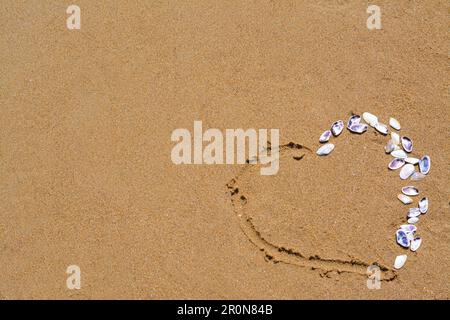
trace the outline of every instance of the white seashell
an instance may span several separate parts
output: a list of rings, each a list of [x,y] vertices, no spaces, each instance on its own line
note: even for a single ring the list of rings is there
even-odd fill
[[[410,138],[403,136],[401,139],[402,146],[405,151],[409,153],[412,152],[413,148],[413,142]]]
[[[388,164],[388,168],[391,170],[395,170],[401,168],[405,163],[405,161],[403,159],[395,158]]]
[[[407,164],[403,166],[399,174],[400,178],[403,180],[407,179],[414,173],[415,169],[413,165],[411,164]]]
[[[358,115],[352,115],[349,119],[347,123],[347,127],[349,130],[351,126],[355,124],[359,124],[361,119],[362,118]]]
[[[412,157],[407,157],[406,159],[405,157],[405,162],[409,163],[414,165],[419,163],[419,159]]]
[[[344,124],[342,120],[338,120],[332,124],[331,130],[334,136],[336,137],[340,135],[343,130],[344,126]]]
[[[321,143],[329,141],[330,138],[332,134],[330,130],[325,130],[327,131],[323,132],[319,139],[319,143],[320,141]]]
[[[335,146],[331,143],[327,143],[319,148],[316,153],[320,156],[324,156],[327,155],[332,152]]]
[[[368,112],[364,112],[362,116],[365,122],[369,124],[370,126],[375,127],[375,126],[378,122],[378,118],[374,115]]]
[[[421,180],[427,176],[419,172],[414,172],[412,176],[411,175],[411,180],[416,181],[417,181]]]
[[[430,170],[431,164],[431,160],[429,156],[427,155],[426,155],[422,157],[419,162],[419,168],[421,173],[424,174],[428,174],[428,173]]]
[[[389,140],[386,145],[384,149],[385,149],[385,152],[389,154],[396,149],[396,145],[394,144],[392,140]]]
[[[415,187],[413,186],[407,186],[402,188],[402,193],[408,196],[414,196],[419,194],[419,190]]]
[[[420,212],[419,208],[410,208],[408,212],[408,213],[407,217],[410,218],[416,217],[420,216],[421,212]]]
[[[422,239],[419,237],[416,238],[411,241],[410,249],[414,252],[418,250],[422,242]]]
[[[427,213],[429,204],[428,203],[428,199],[429,198],[426,197],[422,198],[419,202],[419,209],[422,214],[423,214]]]
[[[391,152],[391,155],[396,158],[405,159],[407,158],[407,153],[406,155],[405,151],[401,150],[395,150]]]
[[[397,119],[391,117],[389,120],[389,125],[396,130],[400,130],[401,128],[401,126]]]
[[[379,132],[384,135],[387,135],[389,130],[388,131],[388,127],[384,124],[380,123],[376,123],[378,124],[375,124],[374,128]]]
[[[414,201],[411,198],[403,194],[398,194],[397,198],[404,204],[410,204]]]
[[[395,145],[399,145],[400,143],[400,136],[399,134],[395,132],[391,132],[391,138]]]
[[[353,124],[348,128],[351,132],[361,134],[368,130],[368,126],[366,124],[356,123],[354,124]]]
[[[414,224],[418,222],[419,220],[419,218],[417,217],[412,217],[410,218],[406,221],[410,224]]]
[[[403,267],[405,264],[407,259],[407,255],[401,255],[397,256],[394,263],[394,267],[395,269],[399,269]]]

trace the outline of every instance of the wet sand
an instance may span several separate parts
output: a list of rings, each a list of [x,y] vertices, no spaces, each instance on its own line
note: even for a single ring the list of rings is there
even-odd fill
[[[450,299],[450,198],[448,72],[448,5],[446,1],[378,1],[382,14],[382,30],[367,30],[366,1],[335,1],[229,2],[105,2],[77,1],[81,9],[81,30],[66,30],[66,4],[56,0],[37,4],[9,0],[0,5],[0,18],[3,24],[0,42],[2,69],[0,76],[0,239],[0,299],[326,299]],[[395,198],[405,183],[386,167],[391,158],[382,151],[387,139],[372,130],[358,137],[346,131],[335,140],[336,148],[327,158],[315,156],[319,136],[333,122],[364,111],[371,111],[386,123],[393,116],[402,124],[401,132],[414,139],[414,155],[430,154],[433,166],[428,177],[414,184],[430,199],[430,210],[417,224],[423,244],[416,253],[408,252],[395,244],[395,229],[404,222],[407,208]],[[297,143],[303,148],[284,148],[280,155],[280,170],[275,176],[261,176],[255,165],[174,165],[171,161],[171,132],[177,128],[192,128],[195,120],[202,120],[204,128],[280,128],[280,144]],[[381,290],[368,290],[364,270],[374,262],[383,267]],[[66,267],[74,264],[81,267],[81,290],[66,289]],[[395,255],[408,253],[406,265],[399,271],[392,270]]]

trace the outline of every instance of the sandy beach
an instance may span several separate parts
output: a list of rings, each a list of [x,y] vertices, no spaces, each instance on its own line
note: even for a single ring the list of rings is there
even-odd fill
[[[448,1],[380,1],[382,30],[367,30],[367,2],[354,0],[282,1],[81,1],[81,29],[67,30],[67,3],[60,1],[2,1],[0,44],[0,167],[0,299],[450,299],[450,121],[448,57]],[[171,133],[178,128],[193,130],[194,121],[203,121],[203,131],[213,127],[223,132],[228,128],[279,129],[279,171],[273,175],[260,175],[260,164],[176,165],[171,161]],[[404,181],[386,167],[392,157],[383,151],[388,138],[372,129],[358,136],[347,131],[330,140],[337,146],[329,156],[317,157],[318,138],[333,122],[369,111],[385,123],[394,116],[402,125],[399,133],[414,139],[413,157],[431,156],[432,168],[422,181]],[[395,240],[395,230],[404,223],[408,207],[396,198],[404,185],[414,185],[428,198],[431,207],[416,225],[423,243],[416,253],[400,247]],[[373,263],[381,267],[381,289],[368,289],[366,270]],[[81,288],[73,291],[67,287],[67,266],[78,265],[81,271]],[[408,261],[399,271],[392,268],[397,255],[408,254]]]

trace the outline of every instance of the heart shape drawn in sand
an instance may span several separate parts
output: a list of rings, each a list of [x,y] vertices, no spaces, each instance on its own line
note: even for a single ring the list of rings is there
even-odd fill
[[[399,248],[392,241],[392,231],[395,226],[402,223],[398,215],[391,213],[397,209],[398,199],[385,200],[397,186],[386,187],[386,178],[385,154],[379,152],[385,143],[380,138],[380,134],[374,131],[373,134],[360,135],[350,135],[340,150],[333,153],[333,157],[317,157],[311,149],[300,144],[291,142],[280,147],[280,172],[275,176],[262,176],[258,174],[259,165],[248,164],[233,178],[226,185],[230,196],[232,205],[244,234],[265,256],[266,261],[286,263],[316,270],[326,275],[331,272],[338,274],[351,273],[367,276],[369,266],[376,265],[380,268],[382,281],[393,281],[398,275],[395,269],[388,267],[386,261],[392,260],[392,254]]]

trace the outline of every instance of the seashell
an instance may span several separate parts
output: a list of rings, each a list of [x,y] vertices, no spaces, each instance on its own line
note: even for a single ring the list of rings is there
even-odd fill
[[[374,128],[379,132],[384,135],[387,135],[389,130],[388,131],[388,127],[384,124],[380,123],[376,123],[378,124],[375,124]]]
[[[361,119],[362,118],[358,115],[352,115],[349,119],[347,123],[347,127],[349,130],[351,126],[355,124],[359,124]]]
[[[414,224],[418,222],[419,221],[419,217],[412,217],[407,220],[408,224]]]
[[[400,130],[401,128],[401,126],[397,119],[391,117],[389,120],[389,125],[396,130]]]
[[[391,155],[396,158],[405,159],[407,158],[407,153],[406,155],[405,151],[401,150],[395,150],[391,152]]]
[[[338,120],[332,124],[331,130],[334,136],[336,137],[340,135],[343,130],[344,126],[344,124],[342,120]]]
[[[403,247],[408,248],[410,245],[410,240],[407,235],[403,230],[397,230],[396,233],[396,240],[399,245]]]
[[[419,162],[419,168],[421,173],[424,174],[428,174],[429,171],[431,166],[431,160],[429,156],[427,155],[426,155],[422,157]]]
[[[415,187],[413,186],[407,186],[402,188],[402,193],[408,196],[414,196],[419,194],[419,190]]]
[[[417,231],[417,227],[415,225],[409,224],[404,224],[406,225],[401,225],[399,229],[399,230],[403,231],[407,234],[411,234],[416,232]]]
[[[400,178],[403,180],[407,179],[408,178],[414,173],[415,169],[413,165],[411,164],[405,164],[402,168],[399,174]]]
[[[410,204],[414,201],[411,198],[403,194],[398,194],[397,198],[404,204]]]
[[[401,168],[405,163],[405,161],[403,159],[395,158],[388,164],[388,168],[392,170],[395,170]]]
[[[414,165],[419,163],[419,159],[412,157],[409,157],[405,158],[405,160],[406,162]]]
[[[410,138],[403,136],[401,139],[402,146],[405,151],[409,153],[412,152],[413,148],[413,142]]]
[[[319,139],[319,143],[320,141],[321,143],[329,141],[330,138],[332,134],[330,130],[325,130],[327,131],[323,132]]]
[[[369,124],[370,126],[375,127],[375,126],[378,122],[378,118],[374,115],[368,112],[364,112],[362,116],[365,122]]]
[[[389,140],[384,149],[385,149],[385,152],[389,154],[396,149],[396,145],[394,144],[392,140]]]
[[[327,155],[332,152],[335,146],[331,143],[327,143],[319,148],[316,153],[320,156],[324,156]]]
[[[419,202],[418,206],[419,206],[420,213],[424,214],[427,213],[428,209],[428,199],[429,198],[426,197],[422,198]]]
[[[391,132],[391,138],[395,145],[399,145],[400,143],[400,138],[399,134],[395,132]]]
[[[408,212],[408,213],[407,217],[410,218],[416,217],[420,216],[421,212],[420,212],[419,208],[410,208]]]
[[[394,263],[394,267],[395,269],[399,269],[403,267],[405,264],[407,259],[407,255],[401,255],[397,256]]]
[[[418,250],[422,242],[422,239],[419,237],[416,238],[411,241],[410,247],[411,251],[415,252],[416,251]]]
[[[348,128],[351,132],[361,134],[368,130],[368,126],[365,124],[357,123],[352,125]]]
[[[411,175],[411,180],[416,181],[417,181],[421,180],[427,176],[419,172],[414,172],[412,176]]]

